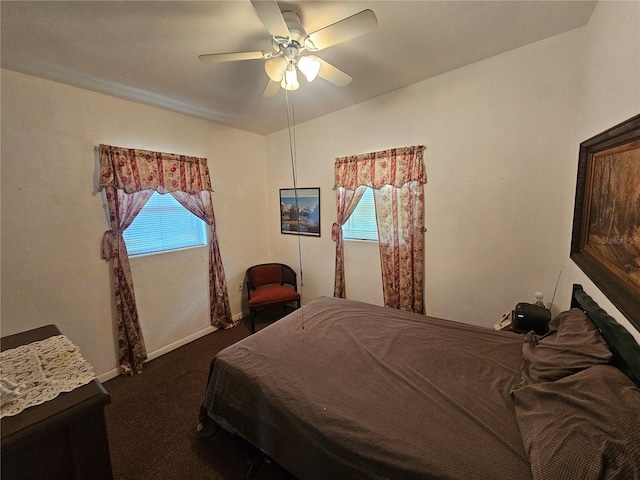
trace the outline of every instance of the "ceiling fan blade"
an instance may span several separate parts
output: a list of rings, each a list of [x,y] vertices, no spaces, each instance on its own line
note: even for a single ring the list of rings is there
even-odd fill
[[[309,34],[305,42],[305,46],[312,51],[317,51],[342,42],[376,29],[378,24],[375,14],[372,10],[367,9],[321,29]]]
[[[272,57],[275,53],[266,51],[255,51],[253,52],[237,52],[229,53],[207,54],[199,55],[198,57],[201,62],[206,63],[214,63],[234,61],[244,60],[263,59]]]
[[[318,76],[334,84],[339,87],[344,87],[348,85],[353,80],[352,77],[347,74],[339,69],[321,59],[318,59],[320,63],[320,68]]]
[[[281,87],[281,83],[270,80],[265,89],[262,95],[264,97],[270,97],[274,96],[278,94]]]
[[[282,37],[290,37],[290,33],[279,7],[275,0],[250,0],[253,6],[270,35]]]

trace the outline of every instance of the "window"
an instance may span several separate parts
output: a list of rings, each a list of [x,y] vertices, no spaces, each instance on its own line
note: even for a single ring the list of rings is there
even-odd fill
[[[353,239],[378,241],[378,235],[377,228],[375,207],[373,195],[373,190],[368,186],[352,214],[343,226],[343,237],[346,239]]]
[[[207,241],[206,230],[206,223],[186,209],[170,194],[161,194],[154,192],[145,205],[128,228],[123,233],[129,255],[132,256],[205,245]]]

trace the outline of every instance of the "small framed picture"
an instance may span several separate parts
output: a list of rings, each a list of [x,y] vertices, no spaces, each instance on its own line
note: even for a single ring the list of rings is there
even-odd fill
[[[280,210],[281,234],[293,234],[320,237],[320,188],[300,188],[296,189],[280,189]]]

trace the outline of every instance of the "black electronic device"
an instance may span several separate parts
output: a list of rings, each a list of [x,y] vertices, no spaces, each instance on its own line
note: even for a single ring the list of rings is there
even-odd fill
[[[512,317],[511,330],[522,333],[526,333],[532,330],[536,333],[540,335],[547,333],[549,329],[548,325],[551,319],[551,312],[547,308],[532,304],[526,303],[518,303],[512,313]]]

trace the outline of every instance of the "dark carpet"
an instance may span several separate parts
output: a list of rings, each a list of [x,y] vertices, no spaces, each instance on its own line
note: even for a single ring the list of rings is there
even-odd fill
[[[221,429],[213,438],[199,439],[197,433],[199,407],[203,399],[211,361],[216,353],[250,334],[249,319],[243,319],[238,327],[216,331],[145,364],[142,374],[131,377],[121,376],[103,383],[112,400],[105,410],[114,479],[197,479],[238,480],[248,478],[259,480],[296,480],[276,464],[266,459],[251,445]],[[258,315],[257,330],[267,325],[264,320],[272,320],[283,314],[281,309],[276,312],[263,311]]]

